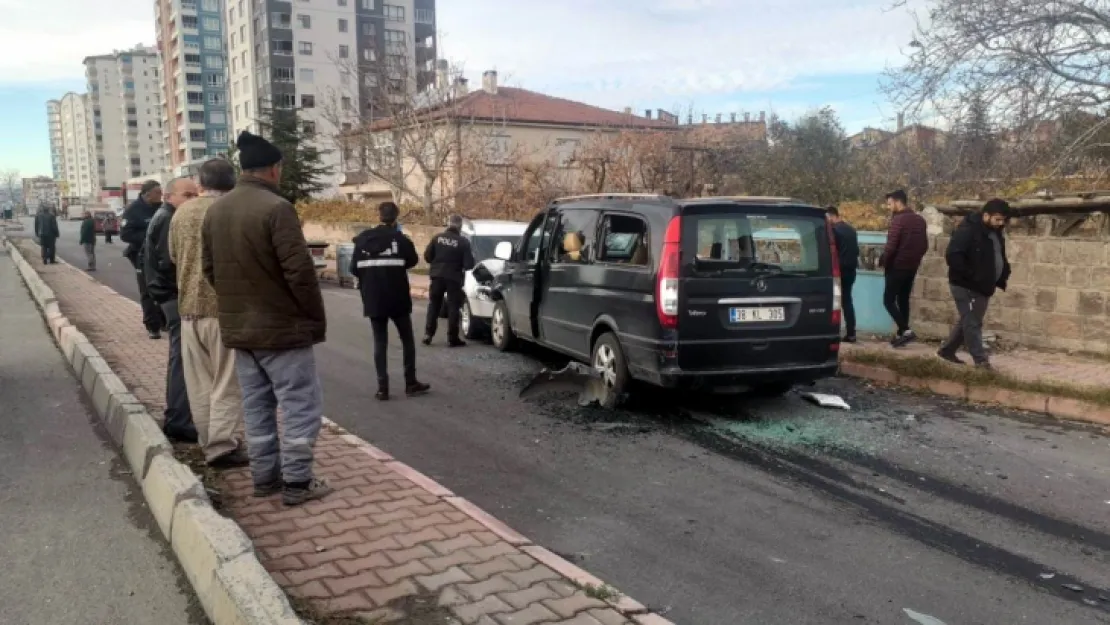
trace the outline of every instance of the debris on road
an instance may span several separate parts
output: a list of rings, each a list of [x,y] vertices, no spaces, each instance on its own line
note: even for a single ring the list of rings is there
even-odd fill
[[[902,609],[908,617],[920,625],[946,625],[944,622],[936,618],[925,614],[919,613],[907,608]]]
[[[1040,578],[1046,580],[1050,580],[1054,578],[1055,577],[1055,573],[1050,572],[1040,573]]]
[[[605,393],[604,383],[599,372],[592,367],[575,362],[570,362],[564,368],[554,371],[545,367],[531,379],[520,391],[520,398],[543,392],[564,391],[579,391],[578,405],[587,406],[600,403]]]
[[[844,410],[850,410],[850,407],[844,399],[837,395],[810,392],[801,393],[801,397],[821,407],[828,408],[834,408]]]
[[[1066,589],[1070,590],[1074,592],[1083,592],[1084,588],[1078,584],[1070,583],[1064,583],[1060,585]]]

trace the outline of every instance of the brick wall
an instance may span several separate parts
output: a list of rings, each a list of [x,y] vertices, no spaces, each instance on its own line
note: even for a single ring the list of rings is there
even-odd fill
[[[1090,224],[1069,236],[1050,235],[1053,224],[1051,218],[1024,219],[1008,228],[1007,251],[1013,270],[1006,293],[1000,291],[991,299],[986,328],[1007,343],[1036,347],[1110,354],[1110,309],[1107,304],[1110,287],[1110,238],[1105,231],[1104,218],[1092,219]],[[949,291],[944,255],[955,221],[935,216],[931,221],[930,249],[915,285],[913,318],[915,329],[926,335],[944,336],[957,316]]]

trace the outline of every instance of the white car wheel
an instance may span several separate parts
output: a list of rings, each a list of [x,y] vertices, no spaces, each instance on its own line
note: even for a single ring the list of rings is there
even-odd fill
[[[477,324],[473,318],[469,301],[464,301],[463,305],[460,311],[460,331],[464,338],[471,339],[477,338]]]

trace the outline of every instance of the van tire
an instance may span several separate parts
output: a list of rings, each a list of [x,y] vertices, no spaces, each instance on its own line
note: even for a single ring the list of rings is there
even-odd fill
[[[495,304],[490,323],[491,335],[491,339],[495,348],[502,352],[511,351],[515,338],[512,330],[507,307],[504,300],[498,300]]]
[[[591,365],[602,374],[603,381],[606,391],[600,401],[602,407],[608,409],[616,408],[621,402],[629,385],[630,377],[625,357],[618,339],[615,334],[608,332],[601,335],[593,345],[591,357]]]

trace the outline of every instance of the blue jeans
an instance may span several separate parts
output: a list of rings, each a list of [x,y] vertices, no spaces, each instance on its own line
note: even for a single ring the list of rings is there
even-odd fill
[[[309,347],[295,350],[235,350],[237,374],[242,393],[244,422],[248,454],[254,485],[268,485],[282,479],[286,484],[307,482],[313,479],[313,447],[322,424],[322,391],[317,374],[313,348]],[[280,405],[283,415],[280,443],[277,410]]]

